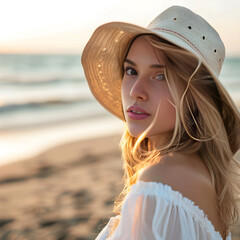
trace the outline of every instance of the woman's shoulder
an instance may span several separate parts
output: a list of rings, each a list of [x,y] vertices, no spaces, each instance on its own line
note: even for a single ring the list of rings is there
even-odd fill
[[[214,187],[211,182],[210,176],[207,169],[198,157],[193,155],[175,153],[164,156],[160,159],[158,163],[150,166],[142,170],[138,177],[138,181],[149,182],[160,182],[171,187],[175,191],[180,192],[184,197],[189,199],[202,210],[208,217],[217,230],[221,231],[221,223],[219,222],[219,218],[217,214],[216,201],[216,195]]]
[[[178,153],[170,153],[159,158],[156,164],[147,167],[141,170],[139,176],[139,180],[146,181],[152,181],[161,182],[166,184],[170,183],[174,185],[180,186],[184,184],[185,187],[195,185],[195,184],[208,185],[211,183],[210,175],[207,169],[199,156],[195,154],[190,154]],[[190,183],[188,182],[189,178],[193,181]]]
[[[207,174],[207,171],[203,165],[196,156],[184,154],[177,153],[173,153],[162,157],[157,164],[148,167],[142,170],[138,177],[138,180],[146,182],[160,182],[164,184],[168,185],[174,190],[180,192],[183,196],[188,198],[194,202],[203,209],[207,212],[209,212],[209,215],[213,214],[211,209],[215,201],[215,191],[210,179]]]

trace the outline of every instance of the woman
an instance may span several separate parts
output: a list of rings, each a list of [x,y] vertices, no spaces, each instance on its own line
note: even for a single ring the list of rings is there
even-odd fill
[[[116,216],[111,218],[96,240],[115,239],[136,239],[140,240],[155,239],[187,240],[202,239],[231,239],[230,227],[238,221],[239,179],[240,164],[234,157],[240,146],[240,112],[218,79],[225,56],[225,47],[218,34],[203,18],[186,8],[178,6],[172,6],[155,18],[146,29],[128,23],[114,22],[103,25],[96,30],[83,51],[82,62],[91,91],[98,101],[108,110],[116,116],[126,122],[126,129],[121,142],[125,173],[124,177],[125,183],[124,189],[115,203],[114,210]]]

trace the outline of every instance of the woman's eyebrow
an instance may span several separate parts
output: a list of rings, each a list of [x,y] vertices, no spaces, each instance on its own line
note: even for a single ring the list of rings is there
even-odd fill
[[[150,65],[151,68],[165,68],[165,66],[163,65],[157,64],[153,64],[155,65]],[[124,63],[125,62],[126,62],[134,66],[137,66],[134,62],[128,59],[125,59]]]

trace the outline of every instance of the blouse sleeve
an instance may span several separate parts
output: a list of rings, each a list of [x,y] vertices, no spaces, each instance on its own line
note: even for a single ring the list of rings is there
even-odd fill
[[[182,196],[180,192],[172,190],[170,186],[164,184],[153,182],[147,182],[139,181],[133,185],[122,207],[121,218],[118,225],[110,239],[113,240],[121,239],[126,240],[168,240],[222,240],[220,233],[215,231],[214,227],[202,210],[189,199]]]
[[[106,240],[109,235],[112,228],[119,222],[120,218],[120,217],[118,214],[117,216],[111,217],[106,225],[101,231],[98,235],[96,239],[94,240]]]

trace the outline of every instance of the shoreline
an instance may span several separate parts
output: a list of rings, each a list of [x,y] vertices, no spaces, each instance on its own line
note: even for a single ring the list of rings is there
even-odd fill
[[[0,167],[9,163],[14,162],[21,161],[27,158],[32,158],[37,155],[52,148],[56,147],[60,145],[68,144],[72,142],[84,140],[93,139],[106,136],[111,136],[122,133],[124,126],[122,121],[118,119],[113,116],[108,116],[97,119],[99,120],[93,119],[82,121],[75,121],[65,124],[57,124],[54,126],[45,126],[40,128],[36,128],[23,130],[2,132],[0,135],[0,143],[1,147],[0,152]]]

